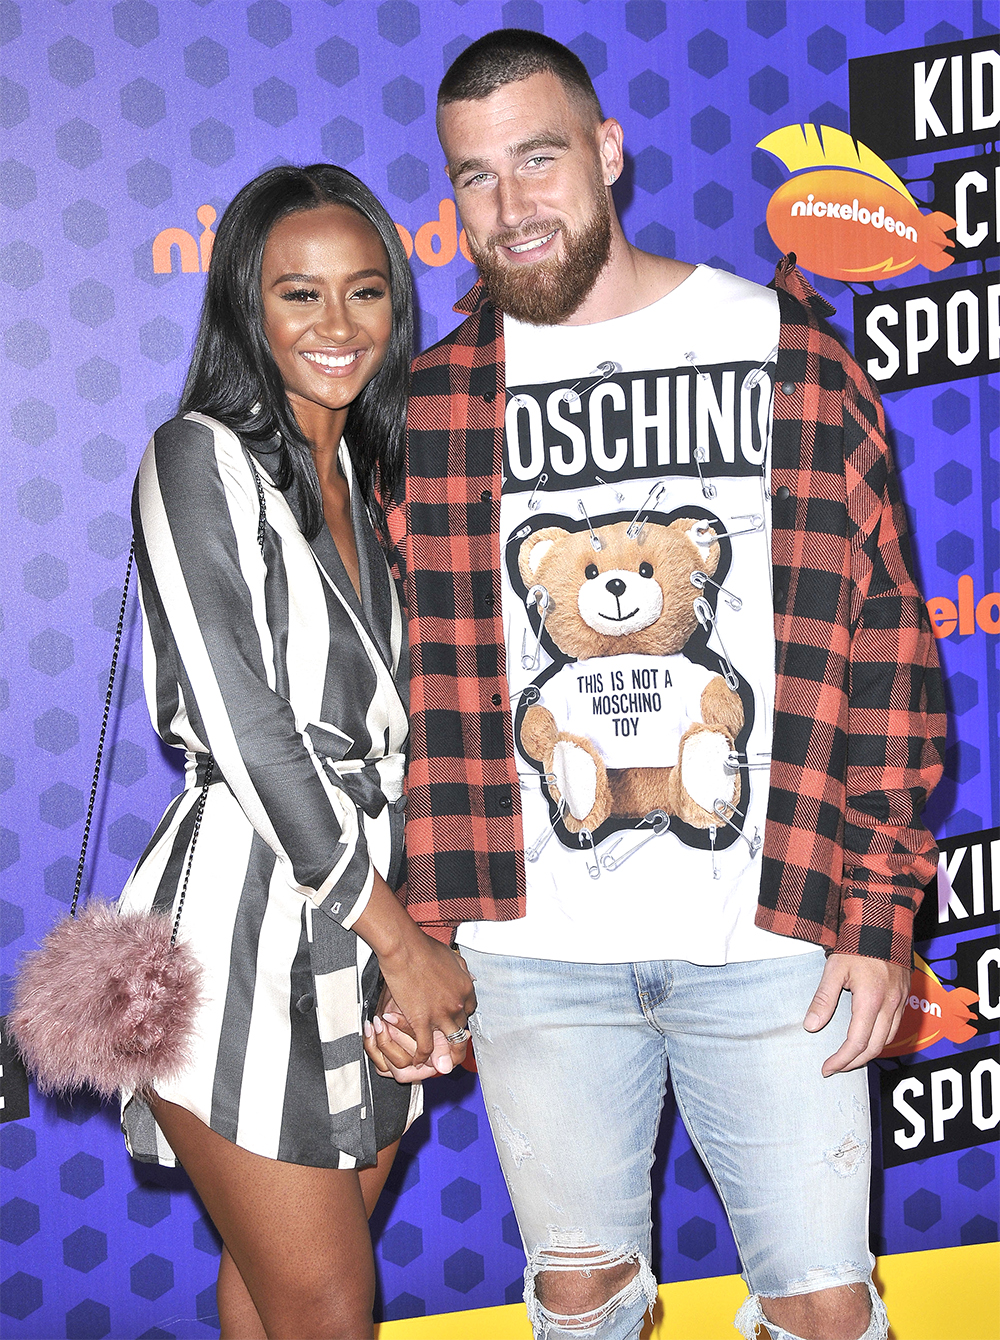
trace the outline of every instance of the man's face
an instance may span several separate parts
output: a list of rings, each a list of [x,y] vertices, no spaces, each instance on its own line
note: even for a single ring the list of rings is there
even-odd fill
[[[519,320],[544,325],[561,323],[580,306],[609,258],[611,226],[601,142],[609,122],[597,123],[554,74],[547,72],[504,86],[486,99],[448,104],[439,113],[439,132],[467,240],[492,300],[500,309]]]

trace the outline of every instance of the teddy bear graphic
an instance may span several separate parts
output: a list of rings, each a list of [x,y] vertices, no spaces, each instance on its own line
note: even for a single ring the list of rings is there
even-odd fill
[[[624,521],[576,530],[546,524],[521,541],[516,563],[530,609],[545,611],[538,637],[554,655],[555,665],[538,677],[520,715],[519,740],[527,757],[541,767],[566,832],[593,834],[610,819],[609,832],[659,810],[697,830],[713,830],[720,825],[719,801],[726,816],[736,816],[742,781],[731,759],[745,722],[744,703],[716,667],[720,661],[700,648],[705,665],[684,650],[699,627],[696,603],[720,565],[722,525],[704,516],[682,515],[671,521],[650,518],[641,526]]]

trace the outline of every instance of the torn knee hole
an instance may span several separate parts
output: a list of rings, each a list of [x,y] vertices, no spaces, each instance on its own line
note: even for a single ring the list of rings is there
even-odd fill
[[[527,1273],[526,1301],[530,1318],[538,1333],[545,1334],[549,1326],[557,1326],[564,1331],[575,1331],[583,1335],[591,1332],[623,1304],[644,1296],[648,1309],[655,1302],[656,1285],[647,1262],[639,1252],[623,1247],[611,1250],[596,1246],[553,1244],[532,1253]]]
[[[616,1252],[608,1251],[599,1247],[552,1247],[544,1248],[539,1254],[540,1261],[538,1272],[579,1272],[589,1277],[595,1269],[610,1269],[637,1260],[636,1254],[629,1254],[623,1249]]]
[[[841,1310],[847,1293],[851,1302],[862,1303],[867,1296],[867,1325],[862,1317],[856,1317],[855,1327],[860,1324],[864,1328],[858,1335],[858,1340],[887,1340],[888,1322],[884,1305],[871,1281],[850,1281],[840,1284],[830,1281],[839,1271],[816,1268],[800,1281],[796,1281],[789,1293],[774,1297],[762,1297],[753,1293],[743,1302],[734,1320],[735,1329],[747,1340],[755,1340],[761,1327],[780,1329],[782,1335],[790,1335],[789,1320],[780,1320],[767,1314],[776,1312],[775,1304],[792,1301],[816,1308],[807,1327],[808,1334],[814,1333],[817,1327],[822,1334],[827,1335],[831,1318],[846,1322]],[[812,1284],[812,1288],[798,1289],[800,1284]],[[803,1322],[795,1320],[796,1333]]]

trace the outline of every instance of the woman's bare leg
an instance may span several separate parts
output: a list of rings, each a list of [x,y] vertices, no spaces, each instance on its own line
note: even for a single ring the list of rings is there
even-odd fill
[[[247,1288],[227,1248],[223,1246],[218,1278],[217,1291],[218,1307],[222,1329],[220,1340],[267,1340],[266,1333]],[[377,1166],[360,1170],[359,1179],[367,1215],[370,1216],[378,1200],[398,1149],[398,1141],[379,1152]]]
[[[220,1261],[217,1284],[217,1305],[221,1327],[220,1340],[267,1340],[267,1334],[248,1290],[228,1250],[224,1244]]]
[[[233,1145],[184,1109],[155,1098],[150,1102],[154,1116],[195,1186],[224,1241],[234,1270],[224,1257],[220,1267],[220,1313],[223,1340],[364,1340],[372,1335],[374,1272],[366,1202],[374,1203],[391,1165],[394,1147],[381,1152],[378,1167],[361,1172],[307,1167],[264,1158]],[[259,1329],[244,1329],[255,1324],[246,1302],[251,1301]],[[245,1281],[246,1298],[238,1286]]]
[[[367,1216],[370,1217],[376,1205],[394,1161],[399,1145],[399,1140],[379,1151],[376,1166],[363,1169],[358,1174]]]

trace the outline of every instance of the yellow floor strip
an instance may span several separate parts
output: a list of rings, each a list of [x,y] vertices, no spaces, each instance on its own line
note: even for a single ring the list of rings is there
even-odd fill
[[[1000,1245],[985,1244],[881,1257],[875,1273],[891,1319],[891,1340],[1000,1340]],[[643,1331],[643,1340],[739,1340],[731,1320],[747,1293],[739,1275],[661,1285],[653,1328]],[[378,1340],[532,1340],[523,1305],[513,1305],[383,1323],[375,1329]]]

